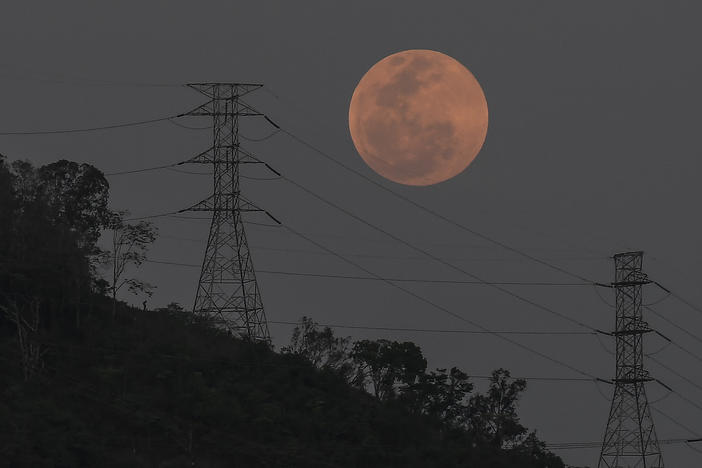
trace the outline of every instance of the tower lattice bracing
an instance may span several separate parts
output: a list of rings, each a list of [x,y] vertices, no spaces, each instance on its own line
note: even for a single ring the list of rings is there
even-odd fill
[[[242,96],[258,89],[262,85],[231,83],[200,83],[187,85],[208,97],[209,101],[187,114],[197,116],[211,116],[213,125],[213,143],[212,147],[189,161],[191,163],[210,164],[213,168],[213,194],[188,210],[195,211],[207,211],[213,214],[194,305],[194,313],[206,317],[232,333],[254,341],[270,341],[269,333],[263,305],[242,218],[243,213],[251,211],[262,211],[242,196],[240,189],[240,168],[243,164],[257,161],[239,146],[239,122],[241,117],[260,115],[240,100]]]
[[[650,282],[642,271],[643,252],[629,252],[615,255],[615,280],[613,284],[616,294],[616,329],[613,334],[616,341],[616,376],[614,380],[614,393],[599,462],[597,468],[662,468],[664,465],[646,394],[645,385],[652,380],[644,367],[643,336],[652,331],[642,316],[642,286]]]

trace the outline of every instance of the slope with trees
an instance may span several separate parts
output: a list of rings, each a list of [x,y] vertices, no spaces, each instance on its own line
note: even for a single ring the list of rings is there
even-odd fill
[[[118,279],[138,289],[143,283],[126,281],[133,275],[103,278],[99,269],[104,258],[141,263],[155,232],[146,225],[133,225],[107,207],[109,185],[100,171],[89,165],[63,161],[37,168],[26,162],[9,163],[0,156],[0,376],[0,466],[65,467],[231,467],[486,467],[562,468],[564,464],[521,424],[516,410],[527,385],[504,370],[495,371],[486,393],[475,392],[471,378],[458,368],[429,370],[421,349],[412,343],[383,340],[353,340],[341,337],[303,317],[289,344],[279,352],[226,334],[175,304],[159,310],[141,311],[115,299]],[[99,236],[113,228],[124,234],[122,250],[106,254],[99,246]]]

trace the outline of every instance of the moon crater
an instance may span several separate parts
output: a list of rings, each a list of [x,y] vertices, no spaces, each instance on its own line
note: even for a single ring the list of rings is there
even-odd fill
[[[410,185],[431,185],[451,178],[464,170],[473,160],[482,146],[487,132],[487,104],[480,85],[470,72],[454,59],[438,52],[426,50],[408,50],[391,55],[374,65],[363,77],[353,93],[349,110],[349,127],[355,147],[366,163],[379,174],[395,182]]]

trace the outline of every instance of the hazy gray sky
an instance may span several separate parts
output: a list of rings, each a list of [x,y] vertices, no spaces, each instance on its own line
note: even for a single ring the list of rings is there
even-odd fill
[[[698,2],[640,1],[431,2],[248,2],[223,1],[3,2],[0,24],[0,131],[74,128],[146,119],[184,112],[201,102],[199,94],[179,87],[141,86],[136,83],[177,84],[192,81],[255,81],[267,85],[249,100],[283,127],[377,181],[472,228],[577,273],[607,283],[613,276],[612,254],[629,248],[646,250],[645,269],[653,277],[698,304],[702,303],[698,272],[702,263],[698,206],[701,197],[699,139],[702,70]],[[450,55],[470,69],[485,90],[491,116],[486,144],[472,165],[457,178],[432,187],[405,187],[380,179],[357,156],[348,134],[347,111],[353,88],[368,68],[390,53],[413,48],[433,49]],[[307,314],[322,323],[378,326],[465,329],[470,326],[380,282],[275,275],[262,270],[356,275],[360,272],[279,229],[249,225],[248,232],[268,317],[272,321],[291,321]],[[282,133],[246,147],[286,175],[370,221],[486,279],[498,281],[573,281],[567,277],[496,247],[393,198],[362,179],[335,166]],[[283,181],[244,180],[246,195],[285,223],[357,261],[380,275],[406,278],[469,279],[370,230]],[[209,147],[210,132],[165,124],[76,135],[0,137],[0,151],[12,158],[27,158],[39,164],[64,158],[91,163],[108,172],[155,166],[185,159]],[[520,408],[524,422],[548,442],[600,441],[610,405],[591,382],[532,382]],[[420,343],[432,366],[457,366],[474,375],[504,366],[519,376],[579,377],[575,373],[490,336],[338,330],[356,337],[383,337]],[[576,326],[484,285],[403,284],[411,290],[485,326],[502,330],[580,330]],[[211,189],[209,177],[168,171],[111,177],[113,207],[129,209],[136,216],[181,209],[206,197]],[[509,287],[515,292],[594,327],[607,330],[614,326],[613,293],[587,286]],[[611,341],[587,336],[519,336],[518,340],[599,377],[610,378],[615,368]],[[150,254],[154,260],[198,265],[202,257],[208,221],[158,218],[161,237]],[[153,308],[174,300],[192,306],[199,268],[150,263],[139,274],[159,287],[150,303]],[[670,320],[700,337],[702,316],[672,298],[653,307]],[[655,406],[702,434],[702,413],[673,394]],[[699,362],[670,346],[655,357],[702,385]],[[702,391],[650,361],[651,373],[694,401],[702,403]],[[667,466],[699,466],[702,456],[684,446],[664,446]],[[653,326],[699,355],[702,345],[657,316],[647,316]],[[573,465],[596,465],[598,449],[560,452]],[[692,435],[654,413],[660,439]],[[261,119],[244,122],[241,133],[254,139],[269,135],[271,128]],[[292,330],[288,325],[270,324],[276,346],[285,345]],[[662,298],[662,292],[651,286],[645,290],[647,303]],[[262,167],[246,167],[249,177],[269,177]],[[664,343],[649,334],[646,349],[657,351]],[[653,384],[648,390],[653,401],[666,394]],[[182,121],[191,127],[206,126],[207,120]],[[609,397],[612,388],[604,385],[599,390]]]

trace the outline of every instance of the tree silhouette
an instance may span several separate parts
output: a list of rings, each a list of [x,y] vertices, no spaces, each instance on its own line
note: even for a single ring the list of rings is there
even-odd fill
[[[375,397],[382,401],[388,400],[396,396],[397,385],[412,385],[426,369],[427,363],[420,349],[416,344],[409,342],[400,342],[385,340],[362,340],[354,343],[351,353],[351,357],[357,367],[354,383],[363,389],[369,384]]]
[[[349,338],[336,337],[330,327],[325,327],[320,330],[319,325],[308,317],[302,317],[299,324],[294,328],[290,345],[281,349],[283,353],[298,355],[310,362],[318,368],[332,370],[347,378],[350,376],[353,365],[349,356],[349,348],[350,342]]]
[[[523,441],[527,434],[527,430],[519,421],[517,407],[519,399],[526,388],[526,381],[522,379],[512,379],[509,371],[503,369],[493,370],[488,391],[484,394],[473,395],[469,401],[468,426],[469,430],[474,437],[497,448],[512,447],[516,446]]]
[[[126,211],[112,213],[108,226],[111,233],[111,250],[105,252],[101,255],[105,263],[109,265],[110,270],[109,283],[109,289],[112,300],[112,311],[113,319],[116,314],[117,294],[124,287],[134,294],[141,292],[151,295],[154,286],[136,278],[126,275],[127,267],[132,266],[138,268],[146,259],[146,253],[151,244],[155,241],[157,230],[150,222],[141,221],[133,225],[125,221]]]

